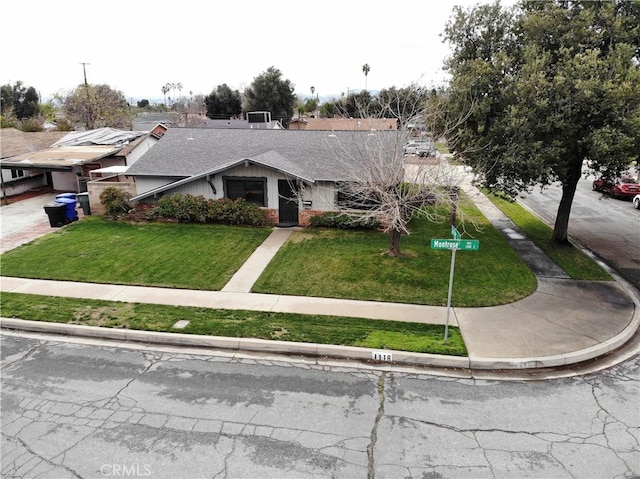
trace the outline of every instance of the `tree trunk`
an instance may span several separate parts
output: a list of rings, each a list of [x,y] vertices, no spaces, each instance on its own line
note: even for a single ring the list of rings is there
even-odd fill
[[[389,248],[387,252],[388,256],[397,257],[401,256],[400,246],[401,236],[401,232],[396,229],[392,229],[390,236],[390,243]]]
[[[562,186],[562,194],[557,213],[552,239],[555,243],[568,244],[568,228],[570,213],[578,182],[581,176],[582,160],[577,160],[571,164],[566,180]]]
[[[450,226],[456,226],[457,220],[457,211],[459,195],[459,187],[454,187],[450,189],[449,194],[451,207],[450,216]]]

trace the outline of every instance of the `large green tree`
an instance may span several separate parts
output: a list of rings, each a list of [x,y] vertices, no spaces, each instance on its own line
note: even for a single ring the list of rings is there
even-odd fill
[[[40,114],[39,103],[39,96],[34,87],[26,87],[21,81],[17,81],[14,85],[6,84],[0,87],[0,102],[2,115],[12,115],[19,120],[36,117]]]
[[[251,84],[244,92],[244,106],[243,108],[245,112],[256,111],[270,111],[273,119],[280,120],[286,128],[292,117],[297,100],[292,83],[288,80],[282,79],[282,73],[277,69],[273,67],[269,67],[265,72],[255,77]]]
[[[66,95],[58,95],[57,100],[61,102],[63,111],[67,119],[73,123],[81,125],[88,130],[104,127],[110,127],[130,130],[132,122],[132,115],[128,104],[122,92],[113,89],[107,85],[80,84],[77,88]]]
[[[204,100],[206,108],[206,116],[212,119],[228,119],[238,117],[242,112],[242,102],[239,90],[233,90],[225,83],[217,86],[209,95],[205,96]]]
[[[452,54],[445,65],[452,78],[449,87],[450,112],[460,112],[472,105],[473,109],[450,140],[461,159],[479,173],[485,185],[514,196],[537,185],[561,184],[562,192],[553,233],[553,240],[563,243],[568,241],[568,227],[572,201],[585,164],[594,172],[613,177],[637,163],[640,153],[640,2],[632,0],[596,1],[522,1],[511,9],[504,8],[498,3],[477,6],[467,10],[457,7],[445,28],[444,38],[452,45]]]

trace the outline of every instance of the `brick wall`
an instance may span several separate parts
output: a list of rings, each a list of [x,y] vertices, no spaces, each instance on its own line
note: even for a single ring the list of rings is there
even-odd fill
[[[265,209],[265,210],[270,221],[274,222],[272,223],[274,224],[278,223],[279,219],[279,211],[276,209]]]
[[[308,209],[304,209],[299,212],[299,224],[302,226],[309,226],[310,224],[310,218],[315,215],[320,215],[328,212],[324,211],[314,210]]]
[[[100,200],[100,194],[108,187],[116,187],[128,192],[131,196],[135,196],[137,192],[135,182],[128,180],[123,176],[111,177],[107,179],[91,181],[87,183],[87,188],[90,208],[92,215],[101,215],[105,213],[105,209]]]

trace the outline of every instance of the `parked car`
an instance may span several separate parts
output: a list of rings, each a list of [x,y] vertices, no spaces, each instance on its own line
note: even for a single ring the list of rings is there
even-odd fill
[[[414,140],[410,140],[404,147],[404,154],[413,154],[417,155],[421,157],[426,157],[435,155],[435,151],[430,140],[422,140],[418,141]]]
[[[633,205],[635,209],[639,209],[640,211],[640,194],[636,194],[638,195],[635,195],[632,201],[633,201]]]
[[[617,198],[633,198],[640,193],[640,185],[632,176],[622,176],[612,181],[601,178],[594,180],[592,187],[594,191],[602,192]]]
[[[416,143],[412,143],[405,145],[403,149],[405,155],[408,154],[418,154],[419,148],[420,148],[418,144]]]

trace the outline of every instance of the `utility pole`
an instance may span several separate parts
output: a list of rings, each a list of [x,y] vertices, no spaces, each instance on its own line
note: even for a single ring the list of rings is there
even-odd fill
[[[90,65],[90,63],[82,62],[79,63],[83,66],[84,79],[84,83],[86,87],[88,85],[86,73],[86,65]]]

